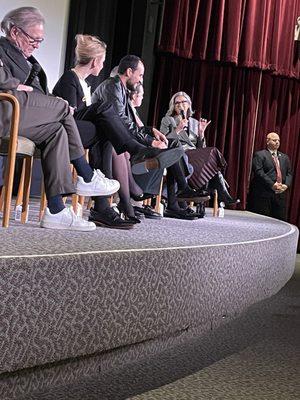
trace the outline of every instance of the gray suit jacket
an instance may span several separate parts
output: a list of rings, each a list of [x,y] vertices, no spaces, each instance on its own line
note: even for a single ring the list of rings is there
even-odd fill
[[[5,66],[10,72],[11,76],[19,79],[20,83],[25,83],[31,71],[31,64],[38,63],[36,59],[32,56],[28,58],[29,64],[19,49],[14,46],[9,40],[4,37],[0,37],[0,56]],[[47,85],[47,78],[45,73],[42,68],[37,76],[30,85],[36,91],[40,92],[44,94],[50,94]]]
[[[0,53],[0,92],[10,92],[14,95],[14,89],[16,89],[20,82],[18,79],[12,77],[9,70],[5,66],[1,58],[1,50]],[[0,137],[5,136],[8,132],[10,126],[11,112],[11,105],[6,101],[0,101]]]
[[[177,125],[176,120],[173,116],[166,115],[161,122],[160,131],[165,134],[168,138],[179,139],[185,151],[188,150],[194,149],[198,147],[206,147],[205,138],[203,139],[199,138],[198,133],[198,128],[199,122],[194,118],[190,117],[188,120],[188,133],[184,130],[180,131],[181,132],[176,133],[176,129]]]

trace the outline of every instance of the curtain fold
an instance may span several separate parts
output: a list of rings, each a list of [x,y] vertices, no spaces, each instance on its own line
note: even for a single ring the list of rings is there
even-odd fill
[[[231,62],[239,66],[259,68],[272,71],[276,74],[299,78],[299,50],[294,42],[294,32],[297,18],[300,14],[300,0],[174,0],[165,0],[164,20],[159,48],[160,52],[167,52],[181,57],[202,60],[207,60],[227,62]]]
[[[247,205],[247,196],[253,152],[265,148],[266,140],[266,134],[271,131],[276,131],[281,137],[281,150],[290,156],[294,173],[294,177],[289,199],[289,221],[300,226],[300,188],[297,184],[300,180],[300,137],[299,133],[300,121],[300,84],[298,80],[275,76],[267,72],[251,68],[240,68],[227,64],[186,59],[160,53],[157,60],[157,66],[154,81],[156,85],[152,98],[152,110],[151,123],[159,128],[161,120],[168,108],[168,101],[174,93],[181,90],[186,92],[191,96],[196,118],[205,117],[212,120],[211,124],[206,133],[207,143],[220,149],[228,163],[226,178],[230,185],[232,195],[241,199],[240,208],[245,209]]]

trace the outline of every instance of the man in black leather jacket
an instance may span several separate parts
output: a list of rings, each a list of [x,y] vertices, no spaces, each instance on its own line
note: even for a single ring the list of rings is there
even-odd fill
[[[135,117],[129,102],[129,91],[134,90],[139,83],[143,83],[144,69],[144,65],[141,59],[134,55],[127,55],[121,59],[118,68],[118,75],[108,78],[97,87],[92,96],[92,102],[104,101],[113,104],[119,115],[127,127],[129,131],[140,143],[157,148],[164,148],[167,146],[170,148],[180,145],[177,141],[169,141],[160,131],[153,127],[143,126],[138,126],[136,122]],[[191,199],[208,194],[190,188],[186,181],[184,173],[178,161],[175,161],[167,170],[168,206],[169,216],[175,218],[192,219],[196,217],[189,209],[186,213],[185,205],[183,209],[178,204],[177,199]],[[175,195],[175,182],[178,186],[179,190]],[[132,171],[135,173],[134,166]]]

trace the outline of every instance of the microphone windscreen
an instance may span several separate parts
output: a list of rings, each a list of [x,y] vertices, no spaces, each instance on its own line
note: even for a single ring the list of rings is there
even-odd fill
[[[184,110],[180,110],[180,113],[183,119],[187,118],[185,117],[185,113]]]

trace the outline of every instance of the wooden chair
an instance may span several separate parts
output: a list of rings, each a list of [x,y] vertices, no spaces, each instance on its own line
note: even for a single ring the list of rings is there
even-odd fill
[[[16,157],[21,156],[24,160],[24,185],[22,199],[22,207],[21,222],[25,223],[27,217],[28,209],[30,187],[32,170],[33,157],[35,150],[35,144],[30,140],[24,137],[18,136],[20,108],[17,98],[11,94],[7,93],[0,93],[0,101],[6,101],[10,103],[12,107],[12,115],[9,136],[1,138],[0,145],[0,154],[7,157],[4,176],[4,184],[1,195],[3,204],[3,219],[2,226],[6,228],[9,226],[9,220],[11,204],[15,167]]]

